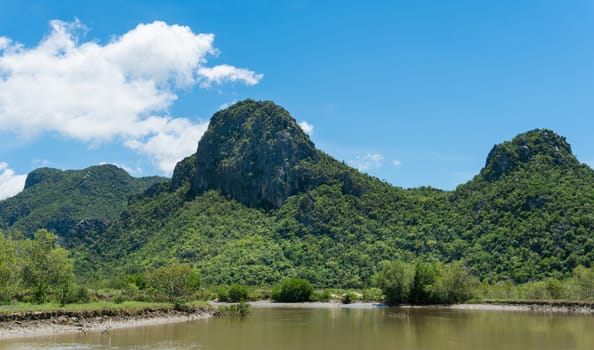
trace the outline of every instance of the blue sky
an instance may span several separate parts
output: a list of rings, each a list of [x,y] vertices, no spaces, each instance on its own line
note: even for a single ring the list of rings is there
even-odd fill
[[[580,161],[594,165],[594,2],[590,0],[460,1],[45,1],[0,1],[0,198],[15,192],[27,173],[40,165],[73,170],[101,163],[116,163],[138,176],[167,174],[180,156],[192,154],[210,116],[221,107],[245,98],[272,100],[286,108],[297,120],[313,126],[312,139],[321,150],[399,187],[432,186],[451,190],[479,172],[491,147],[531,128],[550,128],[567,137]]]

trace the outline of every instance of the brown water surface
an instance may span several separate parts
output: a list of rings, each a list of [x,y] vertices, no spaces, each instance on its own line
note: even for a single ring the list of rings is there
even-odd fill
[[[251,316],[243,319],[231,318],[215,318],[182,323],[114,330],[107,334],[76,334],[1,341],[0,349],[209,349],[280,350],[304,349],[313,350],[392,349],[422,350],[426,349],[485,350],[499,349],[503,350],[594,349],[594,316],[573,314],[435,309],[343,309],[254,308]]]

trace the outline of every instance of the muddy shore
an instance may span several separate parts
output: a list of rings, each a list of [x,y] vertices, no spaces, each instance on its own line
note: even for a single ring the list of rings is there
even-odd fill
[[[467,310],[505,311],[513,311],[536,312],[568,313],[587,314],[594,315],[594,303],[572,302],[518,302],[516,303],[488,303],[466,304],[460,304],[449,306],[450,309]]]

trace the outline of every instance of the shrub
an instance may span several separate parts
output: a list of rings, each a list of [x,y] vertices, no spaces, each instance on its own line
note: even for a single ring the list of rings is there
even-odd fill
[[[476,279],[471,276],[466,270],[462,263],[458,262],[453,262],[453,263],[446,265],[437,275],[435,282],[430,288],[432,295],[433,301],[437,303],[451,304],[463,302],[471,298],[478,283]]]
[[[284,280],[281,285],[274,289],[272,293],[272,299],[276,301],[283,302],[301,302],[310,301],[314,291],[312,285],[307,281],[303,279],[297,278],[290,278]]]
[[[357,299],[357,295],[354,293],[349,291],[344,294],[343,295],[341,300],[343,304],[350,304]]]
[[[323,302],[329,301],[331,298],[331,294],[329,290],[328,289],[324,289],[324,290],[315,291],[313,296],[313,300]]]
[[[580,265],[574,269],[573,273],[574,277],[574,282],[577,287],[577,295],[579,299],[594,299],[594,267],[586,268]]]
[[[228,305],[219,307],[217,315],[222,316],[239,316],[241,317],[246,316],[250,314],[250,305],[244,302],[240,302],[242,303]]]
[[[375,277],[375,283],[382,291],[384,295],[384,302],[390,305],[404,303],[409,301],[410,294],[414,278],[414,266],[400,261],[394,261],[392,262],[384,263],[383,267]]]
[[[381,289],[377,288],[371,288],[363,290],[363,295],[362,299],[365,301],[373,301],[378,302],[382,301],[382,293]]]
[[[227,297],[228,301],[233,302],[242,302],[248,300],[249,294],[248,290],[246,286],[240,285],[235,283],[230,286],[227,291]]]
[[[172,263],[158,268],[149,274],[147,279],[148,285],[153,291],[154,295],[157,297],[165,296],[170,302],[175,303],[181,302],[189,298],[199,287],[200,282],[199,273],[188,265],[176,263]]]

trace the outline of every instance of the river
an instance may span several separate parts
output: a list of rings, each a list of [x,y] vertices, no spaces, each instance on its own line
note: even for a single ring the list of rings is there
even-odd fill
[[[253,308],[251,316],[244,318],[214,318],[181,323],[113,330],[106,334],[75,334],[0,341],[0,349],[206,349],[280,350],[305,349],[309,350],[392,349],[422,350],[437,349],[473,350],[514,349],[529,350],[594,349],[594,315],[500,311],[455,310],[434,308],[418,309],[381,308],[377,309],[335,308]]]

